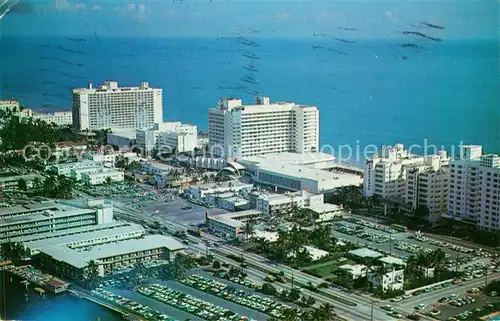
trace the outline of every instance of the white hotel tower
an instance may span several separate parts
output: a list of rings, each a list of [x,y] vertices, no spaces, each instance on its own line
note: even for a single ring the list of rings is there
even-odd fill
[[[317,152],[319,148],[319,109],[314,106],[299,105],[288,102],[270,103],[269,97],[258,97],[255,105],[243,105],[241,99],[225,98],[220,100],[217,107],[209,109],[209,136],[211,152],[216,156],[237,158],[284,152],[294,152],[298,153]]]
[[[500,229],[500,155],[482,155],[482,146],[478,145],[461,146],[460,159],[454,159],[451,163],[449,196],[448,205],[448,215],[453,218],[458,219],[468,219],[477,221],[480,227],[485,229],[494,230]]]
[[[154,123],[162,123],[162,89],[154,88],[149,87],[148,82],[142,82],[139,87],[118,87],[117,81],[107,81],[98,88],[93,88],[91,83],[87,88],[81,88],[73,89],[73,125],[75,129],[80,131],[87,130],[97,130],[110,128],[114,131],[140,129],[152,127]]]

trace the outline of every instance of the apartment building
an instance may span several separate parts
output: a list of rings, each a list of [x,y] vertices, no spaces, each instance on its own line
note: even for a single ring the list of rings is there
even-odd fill
[[[80,131],[108,129],[115,130],[140,129],[152,127],[156,123],[161,123],[163,119],[162,108],[162,89],[149,87],[148,82],[143,82],[137,87],[119,87],[117,81],[107,81],[97,88],[93,88],[92,84],[89,84],[88,88],[81,88],[73,89],[73,125],[75,129]]]
[[[73,116],[72,111],[59,111],[61,112],[47,113],[36,113],[38,112],[33,113],[32,118],[35,119],[39,119],[48,123],[53,123],[59,126],[63,126],[72,125],[73,121]]]
[[[101,185],[108,182],[120,182],[124,181],[124,172],[121,170],[101,167],[87,171],[80,172],[80,181],[89,186]]]
[[[476,221],[481,228],[492,230],[496,230],[500,228],[500,155],[482,155],[482,146],[478,145],[467,145],[461,147],[460,157],[452,160],[450,167],[449,195],[448,206],[448,216],[457,219],[466,219]]]
[[[148,153],[155,149],[160,152],[169,153],[177,152],[178,153],[189,152],[193,151],[198,145],[198,135],[197,126],[189,124],[184,124],[180,122],[165,122],[154,124],[152,128],[148,129],[141,129],[136,131],[136,145]]]
[[[255,105],[243,105],[242,99],[228,98],[221,99],[216,107],[209,109],[209,143],[210,151],[213,155],[228,158],[236,158],[284,152],[294,152],[301,153],[319,151],[319,111],[317,107],[282,102],[276,103],[271,103],[269,97],[258,97]]]
[[[402,200],[410,208],[413,210],[420,206],[426,206],[429,210],[431,220],[437,219],[441,214],[446,213],[446,207],[448,191],[449,164],[450,160],[446,151],[438,151],[438,155],[431,155],[421,156],[408,153],[402,144],[397,144],[393,147],[385,147],[375,156],[365,162],[364,173],[363,192],[366,197],[377,195],[385,199]]]

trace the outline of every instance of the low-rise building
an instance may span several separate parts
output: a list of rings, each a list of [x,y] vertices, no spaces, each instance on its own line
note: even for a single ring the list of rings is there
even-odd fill
[[[295,205],[299,208],[320,205],[324,203],[324,194],[316,194],[302,190],[297,192],[288,192],[284,194],[269,193],[257,191],[252,193],[252,194],[255,199],[255,203],[256,209],[260,211],[265,215],[274,215],[279,212],[289,213]]]
[[[86,152],[88,148],[85,143],[73,142],[60,142],[56,144],[55,148],[52,152],[52,156],[54,156],[57,160],[64,159],[74,158],[81,159],[81,155],[82,155]]]
[[[368,248],[360,248],[358,249],[352,250],[348,252],[349,255],[353,257],[362,261],[370,261],[378,258],[383,257],[383,254],[376,251],[374,251]]]
[[[307,251],[310,256],[311,260],[312,261],[316,261],[328,256],[329,254],[329,252],[317,248],[313,246],[302,245],[301,249]],[[295,255],[295,253],[291,252],[288,255],[288,257],[294,257]]]
[[[254,210],[247,210],[238,212],[215,215],[207,215],[207,219],[210,231],[214,233],[219,233],[224,235],[230,238],[236,238],[241,236],[243,227],[247,220],[255,220],[261,217],[262,213],[258,211]]]
[[[225,159],[221,158],[209,157],[198,156],[193,158],[189,158],[189,165],[193,167],[198,168],[216,170],[221,170],[227,166],[227,162]]]
[[[294,191],[305,190],[315,193],[327,193],[344,186],[354,185],[358,186],[363,182],[360,176],[343,172],[335,172],[314,168],[299,164],[292,164],[287,162],[281,163],[262,157],[255,156],[253,157],[243,158],[237,161],[244,166],[247,173],[251,174],[255,182],[260,184],[273,186],[277,188]]]
[[[91,205],[89,202],[89,208],[78,208],[58,203],[49,202],[4,208],[0,208],[0,244],[8,242],[17,237],[47,233],[54,233],[61,230],[69,229],[108,223],[113,222],[113,205],[100,201],[94,201]]]
[[[311,212],[314,218],[316,223],[323,223],[327,222],[344,217],[346,213],[342,206],[326,203],[321,204],[316,204],[304,207]]]
[[[136,140],[136,131],[135,129],[133,130],[128,130],[116,131],[109,133],[107,133],[107,144],[117,146],[121,148],[125,148],[134,145],[134,144]]]
[[[397,258],[389,256],[387,256],[378,259],[379,266],[375,266],[368,274],[368,281],[372,284],[373,288],[381,288],[383,292],[388,291],[392,291],[403,290],[404,284],[404,270],[406,265],[402,259]]]
[[[248,192],[253,189],[253,185],[236,180],[226,182],[205,184],[194,186],[190,186],[187,192],[192,198],[200,200],[204,200],[205,196],[226,192],[231,192],[235,193],[240,192]]]
[[[160,235],[147,235],[140,238],[132,238],[120,241],[112,240],[103,244],[81,248],[72,248],[67,246],[63,243],[55,245],[49,245],[39,248],[39,255],[43,257],[48,267],[67,277],[80,280],[84,277],[86,269],[91,261],[95,262],[98,266],[98,271],[100,276],[105,276],[113,273],[113,271],[127,267],[131,267],[137,262],[161,260],[170,261],[174,259],[176,254],[182,251],[185,247],[183,244],[171,237]],[[86,242],[89,236],[82,234],[78,241],[75,237],[71,242]]]
[[[26,183],[26,188],[28,189],[32,188],[35,181],[38,180],[40,183],[43,182],[44,178],[43,176],[36,174],[29,174],[25,175],[16,175],[10,176],[0,177],[0,189],[5,190],[17,190],[21,181],[25,181]]]
[[[48,123],[53,123],[59,126],[65,126],[72,125],[73,121],[72,115],[72,111],[58,111],[60,112],[46,113],[42,113],[34,112],[32,116],[33,119],[39,119]]]
[[[94,170],[89,171],[81,172],[80,176],[83,183],[90,186],[99,185],[109,182],[120,182],[124,181],[124,173],[122,170],[106,168],[99,168]]]
[[[66,163],[61,163],[50,165],[47,167],[47,171],[55,173],[55,174],[69,177],[73,176],[72,171],[76,171],[84,169],[100,167],[101,166],[98,162],[90,161],[86,161]]]
[[[198,141],[197,130],[197,126],[186,124],[179,122],[164,122],[162,123],[155,123],[152,128],[137,130],[136,135],[136,142],[137,146],[147,153],[151,152],[155,149],[162,153],[176,153],[193,151],[197,147]]]
[[[157,174],[165,172],[168,172],[172,170],[177,170],[177,168],[173,166],[167,164],[161,163],[159,162],[152,161],[148,162],[141,162],[140,165],[140,170],[146,172],[150,174]]]
[[[28,241],[23,241],[23,246],[33,255],[39,253],[39,249],[49,246],[61,245],[76,250],[85,250],[85,248],[107,243],[118,242],[129,239],[141,238],[146,232],[142,226],[137,224],[117,225],[114,223],[108,223],[109,227],[105,229],[99,229],[95,230],[89,229],[82,233],[77,233],[61,236]]]
[[[367,267],[366,265],[358,264],[353,264],[355,265],[350,264],[346,264],[339,266],[339,270],[340,269],[342,274],[347,276],[354,280],[364,277],[366,277],[367,273]]]

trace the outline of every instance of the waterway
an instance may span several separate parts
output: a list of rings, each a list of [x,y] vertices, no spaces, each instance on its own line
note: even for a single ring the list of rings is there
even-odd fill
[[[21,279],[8,273],[5,273],[5,279],[0,277],[1,288],[0,297],[2,303],[0,309],[2,318],[8,320],[37,321],[93,321],[99,319],[103,321],[115,321],[122,320],[121,315],[99,305],[85,299],[78,298],[68,293],[63,293],[55,295],[47,293],[43,298],[36,292],[31,284],[26,288]]]

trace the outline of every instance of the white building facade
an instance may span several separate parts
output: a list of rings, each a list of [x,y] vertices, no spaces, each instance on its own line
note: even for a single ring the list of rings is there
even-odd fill
[[[489,230],[496,230],[500,228],[500,155],[482,155],[482,146],[476,145],[461,146],[460,158],[452,161],[450,167],[449,195],[448,206],[448,216],[457,219],[466,219],[477,221],[480,227]]]
[[[162,122],[162,89],[156,88],[151,88],[147,82],[143,82],[137,87],[118,87],[118,83],[114,81],[107,81],[98,88],[93,88],[91,83],[88,88],[78,88],[73,90],[73,125],[75,129],[80,131],[89,130],[112,129],[112,130],[135,129],[150,128],[153,124]]]
[[[209,109],[209,133],[210,151],[213,155],[228,158],[236,158],[283,152],[294,152],[301,153],[319,151],[319,111],[317,107],[313,106],[298,105],[294,103],[271,103],[268,97],[258,97],[255,105],[243,105],[242,99],[226,98],[221,100],[217,107]]]
[[[146,152],[150,152],[154,149],[164,153],[181,153],[194,151],[198,144],[198,139],[197,126],[186,124],[179,122],[164,122],[154,124],[152,128],[148,129],[141,129],[136,131],[136,144]]]
[[[59,111],[61,112],[47,113],[33,113],[32,118],[37,119],[39,119],[48,123],[53,123],[59,126],[63,126],[72,125],[73,121],[73,116],[72,111]]]
[[[432,155],[420,156],[411,154],[406,150],[402,144],[397,144],[393,147],[384,147],[379,154],[365,162],[363,189],[364,195],[368,197],[377,195],[385,199],[398,199],[403,200],[408,207],[414,210],[420,206],[428,207],[431,220],[437,219],[441,214],[446,213],[446,206],[448,194],[449,165],[450,159],[447,155],[446,151],[439,151],[437,155]]]

